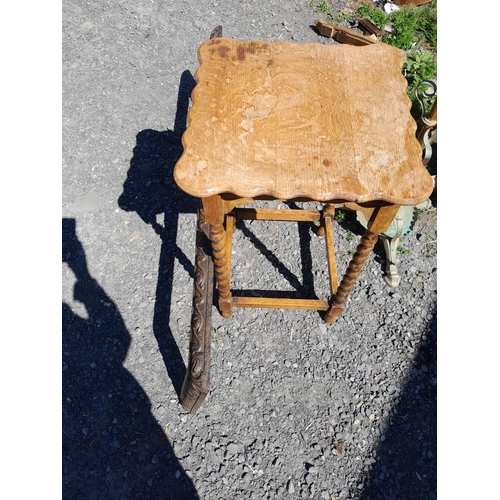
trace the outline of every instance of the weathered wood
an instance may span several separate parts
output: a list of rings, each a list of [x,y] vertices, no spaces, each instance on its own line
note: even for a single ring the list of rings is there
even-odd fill
[[[355,46],[364,46],[376,43],[377,41],[376,39],[369,37],[353,32],[340,31],[333,37],[340,43],[349,44]]]
[[[309,210],[291,209],[287,210],[275,209],[253,208],[238,208],[234,210],[234,214],[237,219],[248,220],[265,220],[288,221],[307,221],[311,222],[320,220],[321,216],[321,212],[317,210]]]
[[[193,299],[189,351],[189,360],[180,395],[180,400],[184,409],[193,414],[197,411],[209,391],[210,377],[211,327],[214,269],[211,253],[210,242],[208,235],[209,227],[205,220],[202,207],[198,208],[196,240],[195,263],[195,271],[193,289]]]
[[[243,297],[233,296],[231,300],[233,307],[267,308],[280,308],[289,309],[312,310],[317,310],[326,311],[330,305],[327,300],[309,299],[295,299],[275,298]]]
[[[341,313],[345,302],[380,234],[389,227],[400,205],[415,205],[427,199],[434,187],[432,179],[421,162],[421,147],[415,136],[416,125],[409,112],[411,102],[406,94],[406,81],[401,72],[405,52],[362,36],[365,46],[277,43],[259,41],[241,42],[224,38],[215,38],[203,43],[199,50],[200,66],[195,75],[197,84],[192,94],[193,104],[188,116],[189,125],[182,139],[184,151],[174,170],[175,181],[185,192],[202,199],[211,245],[221,313],[225,317],[231,317],[232,307],[257,307],[326,310],[325,321],[330,322]],[[232,235],[236,219],[267,220],[320,221],[325,234],[331,293],[331,300],[252,297],[232,297],[230,288]],[[340,283],[338,283],[332,225],[335,205],[339,203],[361,208],[368,221],[368,226]],[[237,208],[247,202],[263,199],[312,201],[326,203],[324,210],[286,210]],[[330,34],[353,41],[353,31],[337,27]]]
[[[397,205],[384,205],[375,209],[368,220],[368,229],[372,232],[378,234],[385,232],[390,226],[400,207]]]
[[[192,93],[193,104],[188,115],[189,125],[182,139],[184,151],[174,170],[174,177],[180,188],[191,195],[202,198],[228,193],[241,198],[254,198],[261,196],[282,200],[306,199],[323,202],[345,201],[360,203],[377,200],[402,205],[415,205],[427,199],[433,189],[432,179],[421,163],[421,148],[415,136],[416,125],[409,112],[410,101],[406,93],[406,82],[401,71],[404,58],[398,51],[378,42],[364,47],[346,45],[296,44],[285,42],[241,42],[225,38],[215,38],[202,44],[199,50],[200,65],[195,75],[197,84]]]
[[[255,200],[249,198],[245,198],[241,199],[242,198],[232,199],[224,199],[224,197],[222,201],[223,205],[223,213],[226,214],[230,213],[234,208],[242,205],[246,205],[251,203]]]
[[[333,38],[340,43],[356,46],[363,46],[377,44],[388,49],[389,51],[393,51],[400,54],[403,58],[407,54],[402,50],[384,43],[375,38],[360,34],[353,30],[320,20],[314,22],[321,35],[331,38]]]
[[[224,220],[224,214],[222,200],[220,196],[217,195],[208,197],[202,199],[203,207],[206,220],[208,224],[213,225],[219,225],[223,224]]]
[[[329,278],[331,294],[333,295],[336,293],[338,286],[338,280],[334,240],[332,225],[334,214],[329,214],[324,218],[325,238],[327,256],[327,260],[329,273]]]
[[[387,34],[386,33],[380,29],[368,19],[364,18],[362,18],[358,20],[358,25],[360,29],[366,33],[369,33],[374,35],[377,37],[382,37]]]

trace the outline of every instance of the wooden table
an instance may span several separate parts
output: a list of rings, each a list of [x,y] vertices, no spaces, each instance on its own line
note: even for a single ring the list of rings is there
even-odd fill
[[[213,268],[218,292],[218,305],[222,315],[229,319],[233,307],[259,307],[313,309],[324,312],[324,320],[330,323],[341,314],[346,300],[378,238],[390,225],[400,206],[419,204],[428,198],[433,189],[433,180],[422,164],[422,149],[415,136],[416,124],[410,114],[410,101],[406,94],[406,81],[402,74],[403,55],[396,49],[380,44],[364,46],[276,43],[259,41],[241,42],[225,38],[212,38],[201,45],[198,54],[200,65],[195,75],[197,84],[192,94],[193,105],[188,114],[188,127],[182,138],[184,151],[174,170],[175,181],[184,192],[201,199],[198,221],[190,360],[181,397],[184,408],[194,414],[208,391]],[[232,236],[237,219],[316,221],[320,223],[319,234],[325,234],[331,294],[327,299],[294,299],[233,296],[230,285]],[[366,215],[368,226],[342,279],[338,283],[332,227],[335,205],[341,203]],[[323,210],[283,210],[240,207],[261,199],[268,200],[322,202]]]

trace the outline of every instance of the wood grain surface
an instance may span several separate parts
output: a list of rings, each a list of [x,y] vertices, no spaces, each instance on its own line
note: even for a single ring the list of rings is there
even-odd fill
[[[400,205],[414,205],[426,200],[433,190],[433,181],[421,162],[421,147],[415,137],[416,124],[410,114],[410,101],[406,94],[406,82],[401,71],[404,56],[380,43],[366,46],[277,43],[259,41],[241,42],[225,38],[215,38],[202,43],[198,53],[200,65],[195,75],[197,84],[192,94],[193,104],[188,114],[188,127],[182,138],[184,151],[174,170],[174,178],[180,188],[191,195],[202,198],[228,192],[242,198],[269,197],[282,200],[307,199],[318,201],[349,201],[359,203],[380,200]]]

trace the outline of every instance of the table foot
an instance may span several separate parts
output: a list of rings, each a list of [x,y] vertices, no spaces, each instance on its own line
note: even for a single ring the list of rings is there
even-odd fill
[[[184,409],[192,414],[196,413],[209,391],[212,311],[213,295],[214,266],[212,258],[211,245],[208,235],[209,227],[205,220],[203,210],[200,206],[198,210],[198,219],[196,239],[195,269],[189,352],[189,359],[188,366],[181,391],[180,401]]]

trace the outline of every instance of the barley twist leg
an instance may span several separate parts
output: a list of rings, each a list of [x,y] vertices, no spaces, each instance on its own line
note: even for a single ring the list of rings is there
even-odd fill
[[[358,278],[378,239],[378,234],[367,230],[362,237],[360,242],[357,247],[352,259],[339,285],[336,294],[331,298],[329,309],[326,311],[324,320],[328,323],[333,322],[335,318],[341,315],[343,311],[345,302],[347,298]]]

